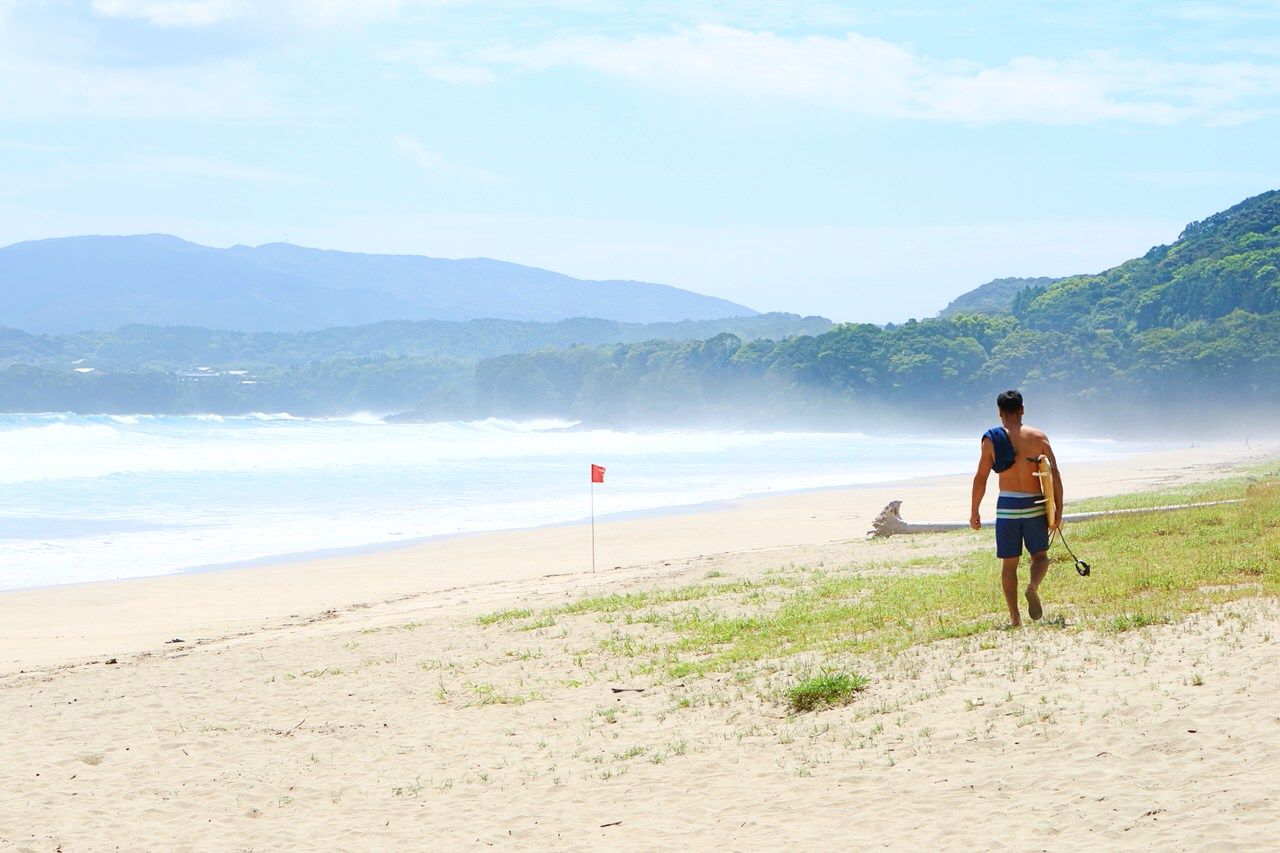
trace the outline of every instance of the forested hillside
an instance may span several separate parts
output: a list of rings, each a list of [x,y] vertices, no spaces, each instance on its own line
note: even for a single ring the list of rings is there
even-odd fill
[[[701,344],[646,344],[497,358],[482,363],[476,377],[476,399],[482,411],[525,414],[554,411],[584,417],[650,416],[660,412],[775,411],[807,401],[891,407],[929,417],[976,409],[986,413],[997,390],[1017,386],[1062,408],[1140,411],[1148,406],[1239,407],[1280,404],[1280,192],[1272,190],[1186,228],[1178,240],[1095,276],[1079,276],[1020,291],[1007,316],[966,314],[889,326],[845,323],[820,336],[744,343],[727,334]]]
[[[125,326],[112,331],[51,335],[36,335],[0,327],[0,366],[22,364],[60,368],[75,363],[106,371],[186,369],[202,366],[236,369],[290,368],[322,361],[442,358],[470,360],[553,347],[662,340],[697,340],[728,331],[748,340],[764,337],[780,339],[801,334],[821,334],[833,326],[826,318],[774,313],[725,319],[641,324],[581,317],[552,323],[489,319],[465,321],[399,321],[305,332],[239,332],[190,327]]]

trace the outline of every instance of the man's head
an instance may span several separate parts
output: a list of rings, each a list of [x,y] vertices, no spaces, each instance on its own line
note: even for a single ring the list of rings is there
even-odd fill
[[[1008,390],[1001,393],[997,396],[997,406],[999,411],[1002,416],[1009,416],[1020,415],[1023,411],[1023,398],[1020,392],[1016,390]]]

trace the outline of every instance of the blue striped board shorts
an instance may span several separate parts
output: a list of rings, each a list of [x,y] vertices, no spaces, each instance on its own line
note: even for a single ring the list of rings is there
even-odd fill
[[[1001,558],[1021,557],[1024,543],[1027,551],[1033,555],[1049,549],[1049,532],[1043,496],[1038,493],[1029,493],[1001,490],[997,503],[995,529],[997,556]]]

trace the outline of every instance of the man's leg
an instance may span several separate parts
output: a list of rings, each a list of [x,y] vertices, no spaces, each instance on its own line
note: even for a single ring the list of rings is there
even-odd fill
[[[1042,608],[1037,589],[1047,573],[1049,565],[1049,558],[1046,550],[1033,553],[1031,559],[1030,578],[1026,593],[1030,618],[1038,621],[1042,615]]]
[[[1029,615],[1032,620],[1039,620],[1042,615],[1042,607],[1038,594],[1038,588],[1047,573],[1049,565],[1048,549],[1050,541],[1047,516],[1027,520],[1024,524],[1024,536],[1026,549],[1031,555],[1030,577],[1026,592]]]
[[[1002,559],[1002,573],[1001,580],[1003,593],[1009,610],[1011,625],[1018,628],[1021,624],[1018,600],[1018,580],[1017,573],[1020,557],[1007,557]]]

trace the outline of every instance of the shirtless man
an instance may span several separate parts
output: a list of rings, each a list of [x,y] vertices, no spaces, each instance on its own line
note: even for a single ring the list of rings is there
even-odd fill
[[[1024,543],[1031,556],[1030,580],[1025,592],[1030,618],[1037,621],[1043,614],[1037,590],[1047,573],[1050,533],[1061,525],[1063,500],[1062,479],[1048,438],[1045,432],[1023,424],[1023,397],[1017,390],[1009,390],[997,396],[997,407],[1002,426],[989,429],[982,437],[979,465],[973,481],[970,526],[975,530],[981,529],[980,508],[990,471],[995,470],[999,476],[1000,493],[997,505],[995,528],[997,553],[1002,562],[1002,587],[1013,627],[1021,626],[1017,573]],[[1038,478],[1038,458],[1041,454],[1047,456],[1054,470],[1055,518],[1047,520]]]

